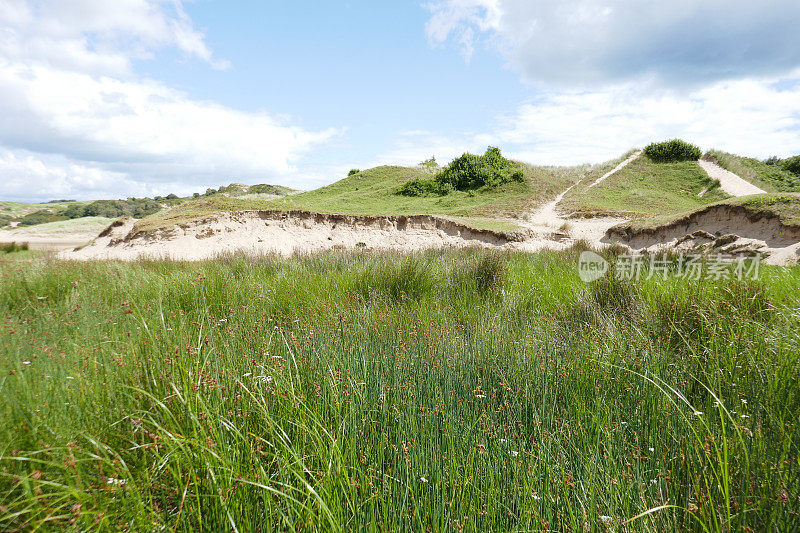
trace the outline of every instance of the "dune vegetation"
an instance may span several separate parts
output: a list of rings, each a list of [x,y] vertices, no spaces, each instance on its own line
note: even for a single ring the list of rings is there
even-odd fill
[[[585,180],[566,194],[560,206],[563,211],[581,216],[619,215],[628,217],[662,215],[685,212],[727,198],[728,195],[719,189],[719,184],[710,178],[695,161],[655,162],[646,156],[642,156],[595,186],[590,188],[592,181]]]
[[[761,188],[768,192],[800,192],[800,172],[792,172],[793,166],[786,164],[798,160],[798,156],[784,160],[773,158],[764,162],[754,158],[740,156],[717,150],[710,150],[707,155],[717,161],[722,167]]]
[[[0,414],[0,530],[254,531],[306,530],[449,531],[567,530],[666,531],[794,530],[800,527],[799,392],[796,383],[800,362],[800,269],[763,267],[759,281],[694,281],[656,276],[636,284],[609,278],[585,285],[577,277],[577,250],[500,255],[470,250],[418,254],[328,253],[290,259],[230,257],[201,263],[142,261],[129,263],[5,262],[0,270]]]

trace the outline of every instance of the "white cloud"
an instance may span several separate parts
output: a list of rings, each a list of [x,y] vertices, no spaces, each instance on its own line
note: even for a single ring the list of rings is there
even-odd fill
[[[215,68],[227,68],[231,65],[225,60],[216,59],[204,41],[204,35],[193,27],[179,0],[0,0],[0,56],[28,63],[34,62],[72,71],[116,75],[131,74],[131,60],[151,57],[154,51],[168,47],[175,47],[189,56],[205,61]]]
[[[452,38],[468,55],[481,35],[488,36],[517,70],[529,81],[564,86],[585,86],[646,78],[658,85],[682,86],[747,76],[780,74],[800,65],[800,41],[797,37],[796,21],[800,19],[800,4],[795,0],[772,0],[768,2],[753,2],[749,0],[675,0],[668,2],[661,0],[562,0],[555,2],[520,0],[440,0],[428,6],[431,12],[426,32],[432,42],[440,44]]]
[[[609,160],[636,146],[641,147],[650,142],[679,137],[698,144],[705,149],[717,148],[744,155],[763,158],[772,155],[786,156],[796,154],[800,143],[800,75],[796,74],[791,78],[780,80],[744,80],[718,83],[687,93],[671,91],[642,92],[634,85],[594,91],[552,93],[520,106],[511,114],[497,118],[495,125],[488,133],[468,133],[456,136],[426,132],[403,136],[394,148],[384,156],[385,160],[399,159],[407,163],[418,162],[434,152],[442,163],[467,149],[478,153],[490,145],[501,146],[508,155],[518,159],[539,164],[573,164]]]
[[[305,152],[339,134],[342,130],[307,131],[271,114],[242,112],[213,102],[196,100],[157,81],[138,79],[132,69],[132,60],[149,56],[162,47],[174,47],[218,67],[226,65],[215,58],[177,0],[88,0],[25,2],[17,0],[0,0],[0,178],[0,195],[45,199],[60,196],[87,198],[99,194],[115,196],[150,193],[189,192],[232,180],[255,182],[276,181],[297,187],[314,178],[299,171],[295,164]]]

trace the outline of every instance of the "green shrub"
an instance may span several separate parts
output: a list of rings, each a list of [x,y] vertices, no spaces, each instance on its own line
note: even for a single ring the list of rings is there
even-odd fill
[[[678,139],[657,143],[653,143],[649,145],[644,149],[644,153],[654,162],[669,162],[696,161],[701,157],[702,153],[699,147]]]
[[[68,217],[60,213],[56,213],[48,210],[39,210],[25,215],[19,219],[19,226],[23,227],[26,226],[31,226],[46,223],[67,220]]]
[[[432,171],[439,168],[439,166],[435,158],[435,156],[432,156],[431,158],[420,163],[420,166]]]
[[[359,169],[354,169],[356,168],[352,169],[348,172],[348,176],[352,176],[360,173],[362,171]]]
[[[782,161],[781,166],[784,170],[796,175],[800,175],[800,155],[791,157]]]
[[[466,153],[454,160],[435,176],[433,180],[417,179],[411,180],[397,190],[396,194],[408,196],[421,196],[444,195],[453,190],[466,191],[495,188],[506,183],[524,181],[524,175],[515,163],[503,157],[499,148],[489,147],[483,156]],[[436,162],[432,159],[424,164]]]
[[[452,187],[448,184],[443,184],[433,179],[424,179],[416,178],[407,182],[396,190],[396,194],[406,196],[418,197],[433,196],[444,196],[448,194],[452,191]]]
[[[489,147],[483,156],[466,153],[453,161],[438,174],[435,179],[441,183],[450,184],[454,189],[462,191],[484,188],[493,188],[512,181],[524,181],[523,173],[518,169],[514,163],[503,157],[499,148]]]
[[[286,193],[281,187],[273,185],[267,184],[257,184],[249,187],[248,193],[253,194],[262,194],[283,195]]]
[[[10,243],[0,243],[0,252],[5,253],[13,253],[23,251],[27,251],[29,248],[29,244],[26,242],[20,243],[12,242]]]

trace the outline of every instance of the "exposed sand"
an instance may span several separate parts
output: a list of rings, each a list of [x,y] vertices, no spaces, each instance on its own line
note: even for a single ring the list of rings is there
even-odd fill
[[[800,254],[800,228],[783,224],[778,217],[768,213],[754,213],[740,206],[712,205],[669,224],[648,228],[634,230],[618,228],[610,228],[604,242],[618,242],[636,250],[656,251],[664,249],[697,250],[719,253],[767,252],[768,256],[765,262],[772,264],[785,264],[797,261]]]
[[[31,250],[50,250],[55,251],[71,249],[85,244],[93,240],[103,228],[108,225],[109,219],[97,217],[85,217],[87,218],[42,224],[28,227],[17,227],[6,230],[0,230],[0,242],[9,242],[28,243]]]
[[[528,215],[523,223],[525,227],[533,232],[532,237],[522,242],[513,244],[509,247],[526,251],[536,251],[547,248],[552,249],[559,249],[568,247],[578,240],[584,240],[599,248],[605,245],[602,241],[608,229],[627,220],[623,218],[606,217],[584,218],[569,218],[569,214],[560,214],[558,205],[569,191],[581,182],[577,182],[561,193],[553,200],[543,205],[539,209]],[[621,164],[616,170],[625,166]]]
[[[363,217],[339,215],[325,215],[300,211],[246,211],[220,214],[198,222],[151,233],[134,233],[132,220],[123,221],[105,231],[91,244],[79,250],[61,252],[60,257],[67,259],[108,259],[131,260],[139,258],[166,258],[180,260],[204,260],[223,254],[238,252],[249,254],[277,253],[284,255],[313,252],[329,249],[356,249],[360,248],[414,251],[431,248],[476,246],[483,247],[499,247],[523,239],[524,235],[475,229],[447,219],[425,215],[380,217]]]
[[[723,191],[732,196],[743,196],[755,194],[762,194],[766,192],[735,174],[725,169],[714,161],[702,159],[697,162],[712,179],[718,179],[720,183],[720,187]]]

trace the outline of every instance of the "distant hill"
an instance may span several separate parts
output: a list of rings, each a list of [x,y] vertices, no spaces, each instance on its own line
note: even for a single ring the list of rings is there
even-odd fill
[[[247,185],[235,183],[215,189],[207,189],[204,194],[197,193],[188,197],[180,197],[173,194],[151,198],[132,198],[113,200],[78,201],[70,200],[56,200],[39,203],[29,203],[0,201],[0,228],[27,227],[89,217],[113,219],[125,216],[140,219],[191,200],[220,194],[225,196],[269,200],[300,192],[284,186],[265,184]]]

